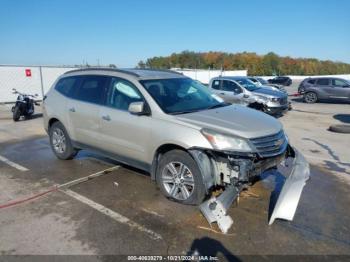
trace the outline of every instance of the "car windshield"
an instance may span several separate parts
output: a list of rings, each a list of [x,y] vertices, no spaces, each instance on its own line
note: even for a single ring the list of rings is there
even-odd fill
[[[264,79],[262,78],[257,78],[260,83],[264,85],[267,84],[269,83]]]
[[[242,78],[240,79],[234,80],[237,82],[241,85],[246,89],[250,91],[253,91],[260,88],[258,87],[251,81],[247,79],[243,78]]]
[[[172,79],[164,79],[142,80],[140,82],[165,113],[172,114],[182,114],[225,106],[229,104],[224,103],[223,100],[214,94],[206,87],[200,83],[189,78],[174,78]]]
[[[254,78],[250,78],[248,79],[254,83],[258,83],[260,82],[256,79]]]

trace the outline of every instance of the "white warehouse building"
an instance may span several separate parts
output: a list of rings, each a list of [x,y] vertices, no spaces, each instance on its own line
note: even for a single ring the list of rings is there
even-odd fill
[[[17,96],[11,92],[13,88],[14,88],[23,93],[33,94],[38,94],[40,101],[43,96],[49,89],[58,77],[64,73],[71,70],[77,69],[77,67],[41,66],[10,65],[0,65],[0,103],[8,103],[15,102]],[[228,75],[233,76],[242,75],[248,75],[246,70],[231,71],[211,70],[178,69],[172,69],[182,73],[186,76],[190,77],[203,83],[207,84],[211,78],[221,75]]]
[[[39,98],[37,99],[42,99],[43,95],[48,91],[51,86],[59,76],[67,71],[77,69],[73,67],[62,67],[40,66],[22,66],[4,65],[0,65],[0,103],[13,102],[16,100],[17,96],[11,92],[13,88],[14,88],[23,93],[33,94],[38,94]]]

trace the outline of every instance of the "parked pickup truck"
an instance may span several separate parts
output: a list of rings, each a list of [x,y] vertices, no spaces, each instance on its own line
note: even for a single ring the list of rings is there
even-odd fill
[[[223,77],[216,77],[212,79],[209,84],[209,88],[213,92],[220,97],[226,102],[228,103],[245,105],[249,107],[257,109],[269,114],[274,115],[282,114],[289,109],[289,105],[288,98],[287,94],[284,92],[273,90],[256,85],[246,77],[232,77],[227,76]]]

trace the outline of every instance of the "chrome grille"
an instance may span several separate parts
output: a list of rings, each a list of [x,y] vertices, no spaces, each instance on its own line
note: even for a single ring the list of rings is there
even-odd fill
[[[288,142],[284,133],[282,129],[281,131],[273,135],[272,135],[261,137],[250,139],[250,140],[257,150],[258,154],[262,157],[266,157],[275,156],[280,154],[284,152],[286,149]]]

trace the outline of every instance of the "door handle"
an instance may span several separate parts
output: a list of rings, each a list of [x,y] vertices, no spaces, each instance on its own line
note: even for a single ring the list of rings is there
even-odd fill
[[[75,108],[73,107],[68,110],[71,112],[75,112]]]
[[[103,118],[101,119],[108,121],[112,120],[111,119],[109,115],[105,115],[101,117]]]

